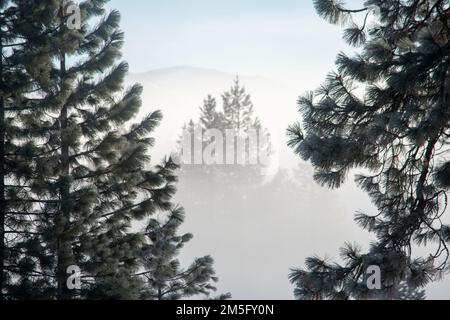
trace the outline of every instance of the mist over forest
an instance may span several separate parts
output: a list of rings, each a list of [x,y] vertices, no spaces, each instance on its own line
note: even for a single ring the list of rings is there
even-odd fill
[[[295,156],[287,144],[286,128],[290,125],[297,112],[298,90],[278,81],[261,76],[236,75],[222,71],[184,66],[177,66],[128,76],[128,83],[139,82],[144,84],[143,103],[145,107],[160,106],[165,118],[156,132],[157,136],[154,160],[179,151],[179,141],[183,126],[191,120],[198,121],[204,100],[209,95],[216,98],[220,109],[222,94],[231,88],[237,76],[254,104],[254,113],[269,130],[275,154],[272,158],[269,172],[258,174],[254,180],[236,178],[231,180],[216,178],[210,173],[205,173],[208,167],[199,168],[188,176],[185,171],[189,171],[191,166],[185,166],[181,171],[176,199],[189,213],[182,229],[194,233],[194,238],[181,256],[187,260],[193,255],[215,252],[216,267],[221,279],[219,287],[225,292],[233,292],[233,299],[292,299],[292,287],[286,275],[286,269],[303,264],[303,259],[312,253],[331,258],[339,258],[337,254],[340,246],[346,242],[369,243],[375,238],[354,224],[354,215],[361,210],[372,214],[376,210],[367,195],[355,185],[352,174],[345,185],[339,190],[331,190],[318,184],[314,179],[314,170],[312,166]],[[427,292],[429,297],[439,297],[446,287],[446,283],[436,283]]]
[[[207,302],[233,300],[441,300],[450,299],[450,221],[448,203],[450,184],[450,0],[235,0],[221,1],[199,0],[136,1],[112,0],[0,0],[0,307],[5,301],[154,300],[201,301],[205,306],[192,308],[184,303],[176,315],[211,315]],[[224,304],[226,310],[242,315],[273,314],[273,306]]]

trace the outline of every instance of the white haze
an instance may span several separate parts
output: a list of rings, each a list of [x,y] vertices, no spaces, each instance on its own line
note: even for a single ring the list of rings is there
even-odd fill
[[[338,249],[345,242],[356,242],[366,247],[371,239],[369,234],[355,225],[353,218],[355,211],[376,212],[367,196],[354,186],[351,175],[343,188],[333,191],[317,186],[312,180],[312,170],[309,164],[305,164],[286,145],[286,127],[300,119],[296,102],[303,88],[315,89],[318,79],[312,80],[309,87],[304,83],[299,88],[295,85],[289,86],[264,77],[239,74],[240,80],[251,95],[257,115],[273,136],[280,170],[302,166],[302,185],[309,186],[311,193],[286,190],[286,196],[280,193],[279,203],[267,204],[262,201],[251,203],[246,199],[219,207],[201,208],[195,205],[195,201],[181,191],[176,200],[182,200],[188,216],[182,231],[194,233],[194,240],[183,250],[182,261],[188,263],[194,257],[209,254],[216,260],[216,272],[220,278],[218,293],[231,292],[234,299],[293,299],[293,287],[288,280],[289,268],[302,267],[306,257],[317,254],[322,257],[338,258]],[[231,86],[236,75],[214,70],[190,67],[172,67],[129,76],[128,85],[139,81],[144,87],[142,115],[158,109],[163,111],[164,117],[162,124],[155,132],[156,144],[153,154],[153,164],[158,162],[173,151],[182,126],[191,119],[197,120],[203,100],[209,93],[219,99],[221,94]],[[428,298],[444,299],[449,297],[449,281],[433,284],[427,291]],[[261,191],[261,198],[270,196],[270,190]],[[198,199],[208,198],[209,194],[197,194]],[[182,181],[185,186],[190,182]]]

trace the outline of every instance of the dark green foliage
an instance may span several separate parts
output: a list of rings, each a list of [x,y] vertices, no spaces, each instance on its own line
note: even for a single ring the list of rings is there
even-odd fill
[[[39,119],[41,110],[33,104],[33,94],[47,84],[46,77],[50,69],[50,58],[46,53],[49,43],[49,27],[53,18],[49,12],[58,7],[56,1],[45,0],[43,1],[0,1],[0,173],[0,299],[31,298],[38,295],[46,298],[47,294],[45,287],[48,281],[40,278],[41,273],[35,267],[40,254],[41,244],[33,240],[35,211],[39,202],[34,199],[32,186],[40,174],[33,162],[43,153],[40,131],[35,128],[31,119]],[[40,18],[39,24],[34,22],[34,18]]]
[[[175,300],[189,297],[201,294],[208,296],[217,289],[212,285],[218,280],[215,276],[215,272],[213,268],[213,259],[209,256],[198,258],[186,269],[182,268],[177,257],[185,244],[191,240],[193,236],[190,234],[179,235],[178,230],[184,221],[184,211],[181,207],[176,207],[171,210],[169,215],[161,219],[155,218],[150,219],[146,231],[146,235],[148,239],[148,244],[143,247],[143,262],[145,270],[141,275],[147,283],[146,290],[144,290],[143,295],[146,299],[159,300]],[[225,295],[220,298],[230,297]]]
[[[297,297],[316,298],[371,298],[362,282],[362,273],[369,264],[380,265],[383,275],[383,291],[393,291],[403,279],[412,285],[421,287],[438,278],[448,267],[449,252],[445,218],[448,183],[447,174],[449,121],[448,92],[450,85],[448,76],[449,60],[449,10],[447,1],[393,1],[367,0],[361,8],[347,9],[341,1],[314,0],[318,13],[332,23],[340,23],[348,28],[343,35],[348,43],[360,48],[353,58],[341,53],[336,60],[337,72],[330,73],[322,87],[300,98],[299,103],[303,118],[302,131],[298,123],[289,129],[290,144],[301,157],[314,165],[318,182],[333,188],[339,188],[353,168],[365,168],[367,173],[358,176],[356,180],[360,187],[369,194],[378,211],[376,217],[360,213],[356,218],[357,223],[378,237],[367,254],[344,249],[346,265],[329,264],[319,259],[308,259],[307,271],[299,270],[292,273],[292,281],[297,285]],[[427,246],[429,254],[421,258],[415,258],[415,249],[421,245]],[[355,14],[363,14],[364,25],[356,27],[350,17]]]
[[[347,244],[341,249],[340,256],[346,264],[342,265],[315,257],[307,258],[306,263],[306,270],[300,269],[293,269],[290,275],[290,280],[297,285],[295,292],[295,297],[301,300],[315,300],[330,299],[334,300],[365,299],[377,300],[382,299],[406,299],[415,292],[419,295],[423,291],[416,289],[421,287],[428,281],[423,273],[424,261],[419,259],[412,262],[407,256],[392,249],[384,248],[374,244],[368,253],[363,253],[359,246]],[[367,271],[370,266],[379,266],[382,272],[381,277],[383,286],[381,290],[369,289],[367,284],[368,276]],[[403,282],[406,278],[409,282]]]
[[[80,4],[83,25],[80,30],[66,28],[67,16],[63,15],[63,1],[54,11],[52,43],[47,54],[53,58],[47,86],[40,88],[33,103],[43,111],[41,117],[32,119],[34,125],[41,130],[43,144],[43,156],[36,161],[41,175],[32,186],[37,198],[41,199],[40,213],[36,219],[37,228],[36,241],[45,244],[40,253],[48,262],[39,264],[38,269],[53,279],[49,285],[56,299],[82,298],[97,282],[106,277],[121,278],[139,268],[136,253],[143,242],[143,237],[130,232],[132,220],[144,218],[140,212],[149,205],[146,198],[153,189],[158,191],[162,197],[152,199],[151,205],[157,208],[169,206],[169,198],[174,192],[173,187],[167,186],[164,178],[149,180],[151,174],[145,170],[150,159],[148,152],[153,142],[148,136],[162,116],[158,113],[152,114],[141,123],[130,124],[141,104],[140,96],[143,88],[136,84],[122,93],[123,81],[128,69],[127,63],[118,61],[124,37],[118,27],[120,16],[116,10],[106,14],[104,9],[105,1],[85,1]],[[85,283],[81,291],[69,291],[66,286],[67,268],[72,265],[80,266],[84,279],[93,279]],[[99,17],[101,22],[91,28],[88,22]],[[119,290],[112,296],[117,299]]]
[[[407,283],[403,282],[400,286],[398,295],[398,299],[401,300],[426,300],[426,295],[425,291],[420,289],[409,286]]]
[[[139,122],[136,118],[141,104],[142,87],[137,84],[125,89],[123,85],[129,66],[120,60],[124,34],[119,30],[120,15],[117,11],[105,12],[105,0],[82,1],[79,5],[82,23],[81,30],[67,27],[66,0],[0,2],[0,35],[3,57],[0,67],[1,113],[0,123],[1,197],[0,232],[1,290],[7,299],[142,299],[143,286],[147,286],[136,273],[142,269],[142,252],[148,244],[145,233],[133,231],[135,224],[159,212],[171,210],[176,178],[173,172],[178,168],[170,158],[157,167],[151,167],[149,152],[155,141],[149,135],[163,118],[160,112],[153,112]],[[82,289],[69,290],[67,269],[73,265],[81,269]],[[211,267],[212,261],[205,261],[205,266]]]

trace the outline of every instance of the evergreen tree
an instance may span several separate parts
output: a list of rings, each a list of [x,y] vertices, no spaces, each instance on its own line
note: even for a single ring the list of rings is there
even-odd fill
[[[239,165],[238,155],[235,155],[237,165],[233,166],[233,171],[227,174],[233,178],[242,178],[246,176],[248,181],[243,180],[242,183],[257,182],[260,180],[262,172],[267,164],[263,163],[262,157],[269,158],[272,153],[270,140],[270,136],[267,130],[263,128],[258,118],[254,116],[254,106],[251,100],[251,96],[246,91],[245,87],[241,86],[238,76],[233,86],[226,92],[222,95],[223,107],[223,113],[224,125],[227,130],[233,130],[236,137],[246,139],[252,135],[257,135],[257,143],[247,143],[245,151],[245,158],[247,162],[245,166]],[[251,159],[256,156],[257,164],[251,163]],[[236,141],[234,149],[238,151],[238,146]],[[224,154],[227,155],[227,150],[225,149]],[[254,181],[255,177],[258,180]]]
[[[401,300],[426,300],[426,295],[425,290],[423,290],[413,287],[409,286],[406,282],[404,282],[400,284],[398,299]]]
[[[120,17],[116,10],[105,15],[105,0],[84,1],[79,4],[82,24],[80,29],[68,28],[67,2],[58,0],[55,7],[46,7],[52,19],[50,23],[51,41],[47,48],[46,54],[52,62],[45,86],[39,86],[30,102],[38,112],[34,112],[28,122],[41,134],[42,154],[32,162],[39,174],[30,187],[34,196],[31,200],[21,198],[17,200],[23,203],[33,203],[35,212],[33,237],[27,241],[39,252],[38,264],[33,267],[39,280],[46,283],[47,287],[42,286],[47,298],[63,299],[82,298],[90,295],[91,290],[99,290],[99,284],[110,278],[125,281],[129,274],[139,269],[139,253],[145,239],[141,234],[131,232],[132,222],[141,220],[158,209],[168,209],[175,189],[164,173],[167,168],[155,171],[146,168],[150,160],[149,150],[154,141],[148,135],[162,118],[159,112],[151,113],[136,125],[129,122],[137,115],[141,102],[142,87],[136,84],[120,95],[128,68],[126,63],[118,61],[123,40],[123,34],[118,28]],[[67,285],[68,276],[67,271],[70,266],[79,266],[84,280],[82,290],[70,290]],[[132,292],[117,296],[126,285],[122,282],[110,290],[114,299],[133,296]],[[90,21],[99,22],[93,27],[88,26]]]
[[[42,153],[40,132],[34,128],[32,119],[40,118],[40,111],[33,102],[33,96],[36,91],[48,84],[47,76],[50,70],[50,58],[45,54],[51,39],[50,24],[53,18],[51,10],[56,8],[56,2],[51,0],[35,1],[0,1],[0,170],[0,299],[12,299],[29,298],[33,291],[39,292],[43,283],[35,278],[41,273],[35,269],[36,260],[40,252],[30,241],[35,231],[35,206],[37,202],[33,197],[31,186],[40,174],[33,164],[34,159]]]
[[[342,266],[316,258],[307,259],[306,270],[294,270],[290,277],[297,287],[296,295],[300,297],[317,298],[362,298],[381,293],[369,292],[364,282],[366,267],[377,264],[382,270],[382,292],[396,292],[402,280],[414,287],[422,287],[448,269],[450,229],[444,222],[448,187],[447,168],[449,123],[448,92],[450,84],[448,74],[449,7],[447,1],[402,1],[366,0],[362,8],[348,9],[341,1],[315,0],[314,3],[319,14],[332,23],[340,23],[346,26],[344,37],[348,43],[359,48],[358,54],[352,57],[340,53],[336,61],[337,71],[329,74],[324,85],[317,90],[300,98],[299,103],[303,117],[304,132],[299,123],[289,128],[290,144],[303,159],[311,161],[316,170],[315,177],[318,182],[333,188],[340,187],[352,168],[365,168],[369,173],[357,176],[357,182],[369,195],[379,211],[377,215],[358,214],[355,221],[378,237],[366,254],[351,246],[344,247],[342,251],[346,263]],[[430,254],[415,258],[415,247],[426,244]],[[363,26],[355,25],[354,14],[363,14]]]
[[[420,288],[424,284],[416,279],[415,268],[421,267],[417,261],[413,264],[406,260],[404,254],[398,253],[388,248],[381,248],[378,244],[374,244],[368,253],[363,253],[361,248],[356,245],[347,244],[339,251],[344,263],[343,265],[316,257],[311,257],[306,260],[306,269],[293,269],[290,275],[290,281],[296,285],[294,293],[296,298],[300,300],[323,300],[327,299],[334,300],[362,299],[379,300],[406,299],[413,296],[421,297],[424,293]],[[370,266],[380,266],[381,271],[382,289],[371,289],[368,285],[368,276],[367,271]],[[397,269],[405,265],[411,265],[411,270]]]
[[[208,95],[204,102],[203,106],[200,110],[201,114],[200,115],[200,124],[203,129],[210,129],[214,128],[219,129],[224,129],[224,123],[223,114],[217,111],[217,100],[210,95]]]
[[[263,179],[263,172],[272,153],[269,133],[261,124],[259,119],[254,114],[254,107],[250,96],[239,82],[239,78],[236,78],[234,85],[222,95],[222,110],[217,110],[217,100],[209,95],[200,109],[200,117],[198,123],[191,120],[189,124],[184,126],[182,138],[179,142],[179,148],[183,153],[190,146],[192,160],[182,166],[182,173],[191,180],[200,180],[198,184],[206,186],[216,182],[221,183],[228,181],[230,186],[240,184],[245,186],[259,184]],[[218,156],[218,163],[197,163],[195,154],[203,155],[214,148],[214,156]],[[208,133],[220,134],[220,138],[208,136]],[[190,144],[185,141],[186,136],[190,137]],[[240,143],[244,144],[243,148]]]
[[[184,221],[185,216],[184,211],[181,207],[174,207],[166,217],[162,218],[151,218],[146,229],[146,235],[148,238],[148,243],[143,249],[143,263],[146,271],[140,274],[144,277],[147,283],[146,289],[143,294],[146,299],[159,300],[174,300],[191,297],[200,294],[208,296],[217,289],[212,285],[219,280],[215,276],[215,272],[213,268],[213,259],[209,256],[198,258],[186,269],[180,267],[180,263],[177,257],[185,244],[191,240],[193,236],[190,234],[179,235],[178,230]]]
[[[235,130],[237,135],[248,132],[251,128],[259,128],[258,123],[258,119],[253,119],[254,107],[249,94],[247,94],[245,88],[240,85],[239,78],[237,77],[234,84],[228,92],[226,92],[222,95],[224,120],[226,125],[226,128]]]
[[[141,85],[135,85],[123,92],[123,81],[128,69],[127,63],[118,62],[124,34],[117,28],[120,18],[118,11],[105,12],[106,0],[83,1],[79,4],[81,24],[80,29],[70,26],[71,13],[68,6],[75,3],[59,0],[0,1],[0,154],[0,299],[141,299],[145,284],[136,274],[142,267],[142,252],[146,245],[146,234],[131,231],[133,224],[161,211],[172,209],[171,199],[175,192],[175,163],[170,159],[155,168],[151,168],[149,151],[155,141],[149,135],[162,119],[160,112],[152,112],[139,123],[131,123],[141,104]],[[69,267],[81,268],[82,276],[82,287],[72,291],[67,284]],[[205,268],[212,264],[204,259]]]

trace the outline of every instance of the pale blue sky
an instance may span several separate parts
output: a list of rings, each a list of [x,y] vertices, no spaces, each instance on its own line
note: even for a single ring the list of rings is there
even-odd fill
[[[268,76],[280,80],[286,79],[290,80],[297,79],[299,75],[319,74],[321,79],[333,66],[334,58],[338,51],[346,48],[340,37],[340,28],[329,25],[317,16],[312,4],[312,0],[201,0],[111,0],[108,7],[120,10],[122,17],[122,28],[126,34],[126,42],[124,50],[124,57],[130,64],[132,72],[143,72],[158,68],[185,65],[217,69],[234,73]],[[353,0],[352,3],[361,3],[361,0]]]

